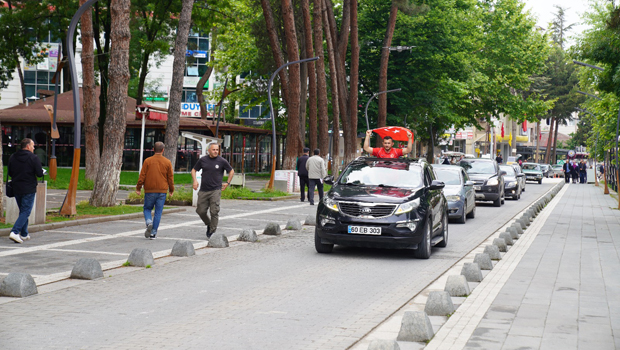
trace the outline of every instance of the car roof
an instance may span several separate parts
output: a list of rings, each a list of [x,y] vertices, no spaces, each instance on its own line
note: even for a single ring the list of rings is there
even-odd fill
[[[491,162],[495,162],[495,160],[494,159],[486,158],[465,158],[460,161],[464,162],[473,162],[478,161]]]

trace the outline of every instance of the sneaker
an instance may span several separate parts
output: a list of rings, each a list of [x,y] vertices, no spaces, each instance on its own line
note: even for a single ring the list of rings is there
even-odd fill
[[[212,236],[213,232],[210,231],[210,226],[207,226],[207,228],[206,235],[208,239]]]
[[[20,236],[20,238],[24,241],[30,240],[32,238],[28,235],[26,236]]]
[[[152,240],[155,240],[156,238],[156,234],[151,234],[149,238]]]
[[[153,225],[154,224],[150,223],[146,225],[148,226],[147,227],[144,234],[145,238],[150,238],[152,233]]]
[[[12,231],[8,237],[16,243],[23,243],[23,241],[20,235],[13,232]]]

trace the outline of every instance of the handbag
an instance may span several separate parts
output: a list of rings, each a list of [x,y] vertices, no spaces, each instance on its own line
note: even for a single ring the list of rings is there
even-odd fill
[[[12,180],[9,180],[9,168],[7,165],[7,174],[6,189],[5,193],[7,197],[12,198],[14,197],[14,193],[12,185]]]

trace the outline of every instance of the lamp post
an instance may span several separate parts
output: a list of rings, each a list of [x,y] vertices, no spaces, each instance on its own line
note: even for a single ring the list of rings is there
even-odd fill
[[[620,162],[618,158],[618,141],[620,129],[620,108],[618,111],[615,140],[615,150],[616,172],[616,189],[618,196],[618,209],[620,209]],[[603,68],[578,61],[572,61],[576,64],[604,71],[604,68]],[[593,96],[599,100],[600,98]]]
[[[149,111],[149,110],[148,106],[144,105],[136,107],[137,111],[138,112],[142,115],[141,132],[140,156],[139,161],[139,173],[141,173],[141,170],[143,162],[144,147],[145,135],[145,125],[146,115]]]
[[[386,93],[393,92],[401,91],[403,89],[399,88],[398,89],[394,89],[390,90],[382,91],[374,94],[368,101],[365,108],[365,117],[367,125],[367,130],[370,130],[369,122],[367,114],[368,107],[370,102],[376,97],[379,95]]]
[[[268,185],[268,189],[273,189],[274,181],[275,170],[276,154],[276,138],[275,117],[273,109],[272,101],[271,96],[271,90],[273,81],[278,72],[286,67],[293,64],[299,64],[312,61],[315,61],[319,59],[319,57],[312,57],[314,58],[309,58],[290,62],[283,65],[276,70],[272,75],[268,83],[268,99],[270,107],[270,113],[272,124],[272,166],[270,178]]]

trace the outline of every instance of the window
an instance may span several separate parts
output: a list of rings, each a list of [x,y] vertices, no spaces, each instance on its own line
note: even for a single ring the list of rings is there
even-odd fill
[[[195,88],[199,80],[206,72],[208,68],[207,64],[209,60],[209,38],[207,33],[199,33],[191,31],[189,35],[186,56],[186,68],[184,74],[184,79],[183,102],[197,103],[196,91]],[[205,87],[208,88],[208,81]]]

